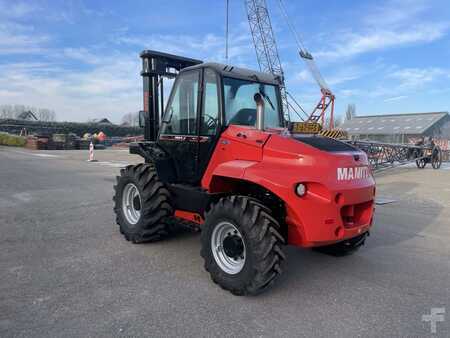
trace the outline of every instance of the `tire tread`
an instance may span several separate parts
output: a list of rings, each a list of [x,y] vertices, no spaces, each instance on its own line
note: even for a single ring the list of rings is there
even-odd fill
[[[162,239],[170,234],[173,227],[170,221],[174,212],[170,199],[170,193],[163,183],[159,181],[153,164],[141,163],[136,165],[130,165],[120,170],[120,176],[116,177],[117,183],[114,187],[115,194],[113,198],[114,204],[114,210],[116,214],[116,221],[120,228],[120,231],[128,241],[135,243],[150,242]],[[130,231],[124,218],[121,210],[122,190],[125,182],[133,182],[140,188],[142,204],[141,219],[134,230]]]
[[[256,258],[252,267],[253,271],[252,277],[245,281],[242,287],[238,288],[233,287],[223,281],[223,276],[224,272],[217,266],[215,262],[208,244],[210,240],[205,229],[202,232],[202,246],[201,255],[205,261],[205,268],[211,275],[211,279],[222,288],[229,291],[235,295],[251,295],[258,294],[271,285],[274,281],[282,272],[281,266],[286,257],[283,252],[282,247],[284,240],[279,232],[280,226],[277,220],[273,217],[270,209],[259,201],[253,198],[245,196],[234,195],[221,198],[216,204],[214,204],[206,214],[206,221],[205,226],[210,226],[213,224],[207,224],[209,219],[216,213],[221,212],[236,213],[242,220],[239,227],[243,229],[247,235],[247,241],[251,243],[250,248],[253,248],[252,257]]]

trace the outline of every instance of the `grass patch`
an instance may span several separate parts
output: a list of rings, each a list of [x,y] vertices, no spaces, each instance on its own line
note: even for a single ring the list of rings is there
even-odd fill
[[[21,136],[0,132],[0,145],[23,147],[24,147],[26,143],[26,138]]]

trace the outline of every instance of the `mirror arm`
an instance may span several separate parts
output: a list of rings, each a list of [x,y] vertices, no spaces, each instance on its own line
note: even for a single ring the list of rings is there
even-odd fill
[[[256,128],[261,131],[264,130],[264,109],[265,111],[264,104],[264,99],[260,93],[255,93],[254,98],[256,105]]]

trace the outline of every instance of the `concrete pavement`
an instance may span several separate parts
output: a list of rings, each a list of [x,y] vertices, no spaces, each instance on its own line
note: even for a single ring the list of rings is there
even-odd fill
[[[126,151],[95,151],[98,163],[86,163],[87,151],[31,151],[24,149],[0,147],[0,337],[53,336],[84,336],[274,336],[278,337],[347,336],[431,336],[429,323],[421,320],[423,314],[429,314],[432,307],[446,307],[446,321],[437,323],[437,336],[450,337],[450,170],[420,170],[410,167],[394,169],[377,177],[378,195],[395,199],[394,203],[377,206],[375,225],[366,245],[353,256],[337,258],[311,251],[288,247],[286,251],[288,258],[284,273],[272,289],[258,297],[235,297],[213,284],[204,270],[200,254],[199,235],[187,232],[165,241],[151,244],[133,245],[123,239],[115,223],[112,208],[112,185],[121,165],[140,162],[140,157],[128,155]]]

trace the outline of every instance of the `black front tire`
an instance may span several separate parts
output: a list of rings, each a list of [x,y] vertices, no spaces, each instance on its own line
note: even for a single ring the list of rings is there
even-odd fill
[[[154,167],[150,164],[141,164],[136,165],[130,165],[120,171],[120,176],[117,177],[117,184],[114,186],[115,194],[113,198],[116,217],[116,221],[120,228],[120,231],[126,239],[134,243],[150,242],[159,240],[167,236],[173,229],[173,217],[174,210],[171,204],[170,193],[161,181],[160,183]],[[130,223],[124,213],[123,206],[123,197],[125,186],[130,183],[137,187],[141,199],[140,206],[140,216],[136,224]]]
[[[281,266],[285,256],[282,250],[284,240],[280,233],[280,226],[278,222],[272,215],[271,210],[255,199],[243,196],[231,196],[222,198],[207,212],[204,227],[201,234],[201,255],[204,260],[205,269],[209,272],[212,280],[223,288],[235,295],[253,295],[259,293],[274,283],[275,279],[282,273]],[[240,272],[231,275],[221,268],[214,257],[211,238],[214,230],[221,222],[228,222],[234,225],[240,232],[245,246],[245,262]]]

